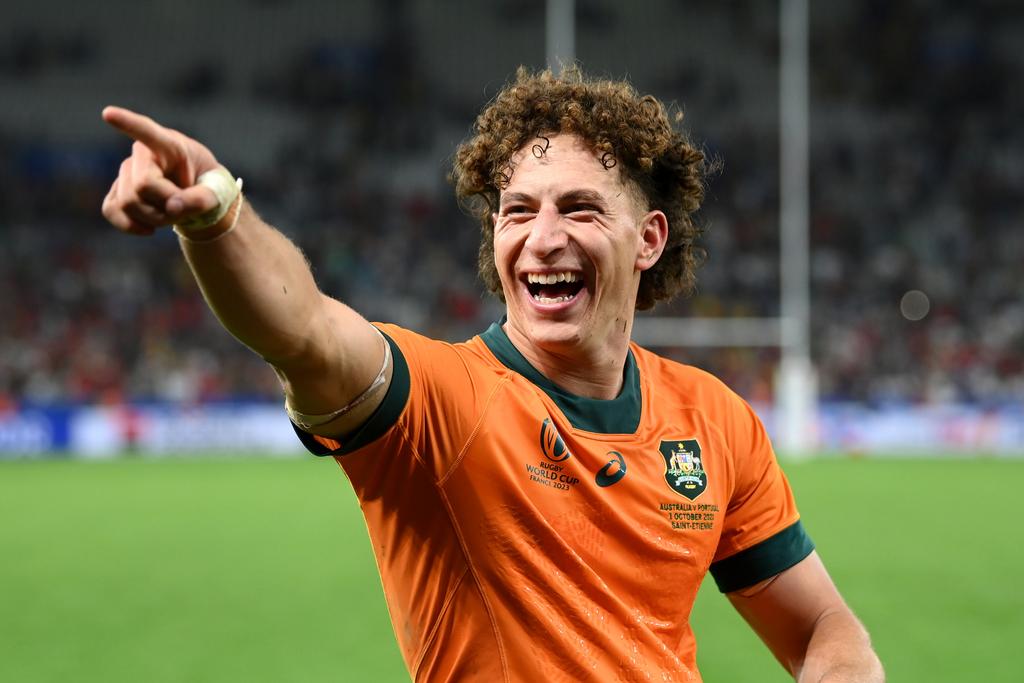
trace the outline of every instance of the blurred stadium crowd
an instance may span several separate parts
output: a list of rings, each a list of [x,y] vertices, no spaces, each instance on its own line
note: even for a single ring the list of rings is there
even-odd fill
[[[1024,201],[1024,96],[1022,90],[1024,11],[1006,2],[844,2],[812,3],[812,268],[813,352],[823,398],[872,402],[1024,401]],[[484,294],[474,272],[478,236],[473,221],[459,211],[445,178],[447,160],[479,107],[519,62],[542,63],[543,41],[527,24],[543,25],[543,2],[515,0],[428,11],[421,2],[393,0],[331,10],[335,21],[363,6],[358,35],[284,40],[258,70],[198,50],[168,62],[125,102],[201,138],[245,183],[254,207],[295,239],[309,256],[322,288],[375,320],[394,321],[431,335],[456,340],[482,331],[502,309]],[[102,83],[129,68],[98,29],[53,29],[36,10],[10,23],[0,47],[0,87],[10,93],[36,91],[50,105],[19,114],[40,121],[34,135],[8,115],[0,118],[0,402],[210,401],[230,397],[277,398],[277,382],[261,360],[239,349],[207,311],[169,233],[148,240],[121,236],[103,224],[98,209],[129,143],[101,129],[98,106],[82,113],[56,95],[66,81],[115,99],[119,91]],[[708,257],[697,295],[657,311],[658,315],[770,316],[779,314],[777,22],[773,3],[651,2],[652,23],[687,26],[690,48],[665,45],[655,68],[616,66],[614,36],[644,40],[630,4],[579,0],[577,54],[584,68],[614,76],[629,75],[638,88],[684,106],[691,134],[725,165],[711,180],[704,216]],[[443,22],[469,12],[530,35],[531,52],[509,52],[486,81],[437,63]],[[749,399],[768,399],[777,351],[759,349],[674,349],[672,355],[715,371]],[[236,0],[229,10],[260,14],[313,12],[299,3]],[[911,289],[926,293],[931,309],[920,321],[901,316],[900,299]],[[206,120],[231,120],[241,127],[233,136],[221,133]],[[82,133],[60,134],[72,111]]]

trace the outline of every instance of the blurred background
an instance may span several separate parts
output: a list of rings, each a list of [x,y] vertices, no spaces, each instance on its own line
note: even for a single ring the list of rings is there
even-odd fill
[[[0,9],[0,461],[0,537],[15,558],[0,581],[0,633],[24,652],[9,680],[64,680],[88,660],[51,658],[42,635],[62,613],[77,633],[96,631],[96,623],[29,581],[61,555],[40,556],[40,535],[66,534],[72,519],[89,519],[124,476],[142,491],[156,479],[169,486],[110,509],[111,520],[203,505],[193,481],[220,481],[233,492],[250,464],[221,469],[223,454],[301,454],[284,416],[274,373],[226,334],[205,307],[169,233],[143,240],[118,234],[100,216],[100,204],[131,144],[99,120],[107,103],[136,109],[203,141],[244,183],[251,204],[304,248],[322,288],[374,320],[394,322],[454,342],[483,331],[503,311],[476,279],[477,226],[457,208],[447,177],[452,153],[480,109],[521,65],[544,67],[555,40],[591,74],[625,78],[685,113],[684,127],[724,166],[710,181],[702,214],[708,258],[695,296],[658,308],[636,335],[664,354],[716,373],[753,404],[776,434],[784,317],[781,165],[791,142],[780,143],[783,26],[779,1],[647,0],[551,0],[281,0],[46,2],[15,0]],[[834,456],[791,465],[794,485],[851,528],[843,541],[853,563],[832,570],[859,585],[872,628],[907,635],[881,612],[894,576],[869,569],[874,530],[889,528],[897,555],[939,518],[935,549],[980,533],[977,553],[937,570],[930,549],[906,557],[907,591],[914,571],[937,572],[935,584],[964,585],[968,565],[982,590],[1013,590],[1024,564],[1006,534],[1019,534],[1024,428],[1024,48],[1024,5],[1006,0],[824,0],[810,3],[805,38],[808,107],[806,222],[807,355],[813,369],[800,385],[813,401],[799,455]],[[903,680],[1013,680],[1021,660],[985,649],[1014,633],[1021,636],[1020,597],[968,593],[970,608],[920,612],[921,627],[962,629],[969,613],[979,644],[965,660],[1000,659],[986,679],[949,663],[924,675],[896,638],[879,647],[906,668]],[[196,654],[186,669],[127,668],[95,679],[295,680],[384,680],[402,667],[348,676],[340,658],[301,676],[290,668],[219,669]],[[348,499],[315,515],[352,525],[373,606],[357,611],[355,634],[367,613],[379,616],[384,652],[368,659],[397,661],[357,512]],[[346,493],[321,461],[254,465],[263,494],[312,470],[331,482],[325,498]],[[349,594],[330,570],[351,562],[342,548],[327,556],[322,593],[343,604]],[[308,490],[298,485],[263,530],[310,503]],[[707,680],[777,680],[765,674],[739,674],[704,661]],[[96,577],[117,576],[109,556],[82,548],[74,562],[92,558]],[[108,606],[131,578],[89,593]],[[132,548],[156,532],[146,524],[122,535]],[[942,652],[937,631],[916,641],[917,652]],[[181,533],[190,538],[224,510],[215,508]],[[210,548],[241,537],[234,525],[209,539]],[[180,592],[190,595],[199,582],[176,570]],[[149,455],[200,457],[210,469],[174,457],[137,464]],[[897,510],[921,516],[911,529],[900,525]],[[264,505],[274,497],[252,494],[237,506]],[[103,470],[81,470],[80,459],[103,459]],[[902,614],[936,604],[929,593]],[[916,508],[899,508],[908,496],[927,495]],[[144,654],[114,637],[117,651]],[[339,527],[325,522],[321,546]],[[877,502],[891,484],[892,505]]]
[[[543,0],[345,2],[230,0],[210,4],[112,1],[101,4],[7,2],[0,25],[0,225],[5,241],[0,257],[0,408],[25,418],[0,427],[0,449],[48,452],[78,438],[99,452],[148,435],[81,434],[75,417],[45,408],[165,402],[185,405],[240,400],[277,401],[278,383],[259,359],[240,350],[207,312],[170,236],[133,240],[110,231],[97,210],[130,144],[102,124],[97,113],[108,102],[136,108],[205,142],[245,183],[254,207],[304,247],[323,289],[375,320],[397,322],[436,337],[460,341],[486,328],[502,311],[475,278],[476,225],[458,210],[446,178],[452,153],[481,108],[520,64],[541,68],[546,60],[546,4]],[[1024,450],[1020,405],[1024,399],[1024,237],[1020,191],[1024,177],[1021,76],[1024,15],[1014,2],[830,2],[813,3],[809,19],[809,339],[822,415],[815,428],[816,445],[834,448]],[[696,296],[661,307],[658,316],[771,319],[780,316],[780,27],[778,2],[576,0],[574,56],[589,73],[626,78],[685,112],[685,127],[724,167],[711,181],[702,216],[708,257]],[[770,332],[742,347],[712,336],[711,346],[659,347],[661,352],[711,370],[770,414],[780,347]],[[127,418],[125,429],[146,431],[145,421]]]

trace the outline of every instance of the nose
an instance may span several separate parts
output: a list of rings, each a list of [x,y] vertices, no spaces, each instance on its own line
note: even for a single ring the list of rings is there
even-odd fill
[[[554,206],[543,206],[538,212],[537,216],[531,223],[531,229],[524,247],[540,259],[567,247],[568,242],[568,234],[559,210]]]

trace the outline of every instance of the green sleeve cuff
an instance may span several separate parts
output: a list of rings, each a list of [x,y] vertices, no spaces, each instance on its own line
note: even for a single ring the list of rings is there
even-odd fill
[[[815,548],[799,520],[796,523],[759,543],[711,565],[710,571],[720,591],[726,593],[748,587],[773,576],[795,565],[807,557]]]
[[[384,399],[362,427],[344,441],[337,439],[342,445],[338,450],[332,450],[318,441],[311,435],[292,423],[293,428],[302,444],[313,454],[319,456],[334,456],[348,454],[371,443],[382,436],[396,424],[406,405],[410,391],[410,376],[408,364],[400,348],[387,334],[382,332],[391,349],[393,361],[392,378]]]

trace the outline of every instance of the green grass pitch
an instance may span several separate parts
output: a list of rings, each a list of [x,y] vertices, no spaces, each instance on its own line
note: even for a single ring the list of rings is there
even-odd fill
[[[0,681],[53,681],[408,681],[393,639],[363,523],[348,484],[331,460],[216,459],[10,462],[0,463]],[[1024,590],[1024,541],[1021,490],[1024,485],[1024,460],[971,459],[903,460],[824,459],[785,465],[809,530],[840,588],[869,628],[892,681],[1024,681]],[[789,680],[708,581],[693,614],[702,673],[709,683]]]

